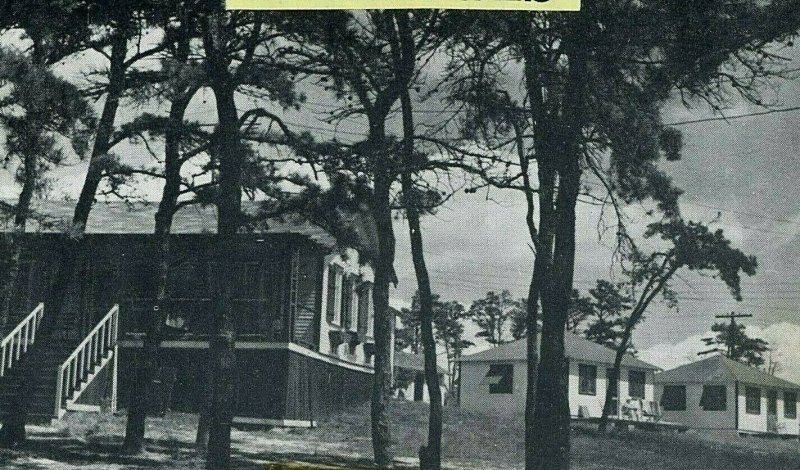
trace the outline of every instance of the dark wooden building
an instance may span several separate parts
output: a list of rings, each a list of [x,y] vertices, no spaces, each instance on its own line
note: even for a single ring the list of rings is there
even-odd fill
[[[234,293],[237,365],[236,422],[277,425],[310,426],[315,419],[347,406],[368,400],[371,384],[373,351],[371,289],[373,272],[354,249],[338,249],[333,236],[306,221],[274,221],[240,235],[235,263],[236,289]],[[41,384],[54,383],[51,394],[36,411],[44,417],[60,418],[66,409],[100,409],[104,404],[113,408],[127,406],[132,368],[141,353],[144,316],[154,308],[156,283],[154,247],[151,243],[155,206],[130,208],[122,204],[97,203],[92,212],[79,263],[55,337],[34,339],[53,343],[50,362],[34,360],[18,362],[29,368],[40,367]],[[192,207],[183,209],[175,217],[168,282],[167,323],[168,336],[162,344],[164,359],[154,400],[160,408],[197,412],[207,384],[211,296],[220,271],[213,255],[215,209]],[[32,227],[25,244],[18,294],[14,302],[15,314],[2,336],[27,320],[27,329],[35,330],[29,313],[41,302],[45,302],[43,316],[48,314],[46,299],[59,265],[64,234],[56,227]],[[68,219],[71,203],[39,201],[36,209],[56,220]],[[14,387],[15,375],[21,374],[11,363],[0,383],[0,389]],[[27,339],[16,342],[24,350]]]

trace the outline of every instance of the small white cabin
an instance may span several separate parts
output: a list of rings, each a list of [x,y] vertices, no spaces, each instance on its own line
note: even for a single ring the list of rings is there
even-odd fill
[[[800,427],[797,410],[797,402],[800,386],[769,374],[759,369],[748,366],[721,355],[717,355],[656,374],[655,379],[664,420],[683,424],[695,429],[735,430],[741,433],[796,436]]]
[[[525,408],[527,376],[527,363],[526,359],[527,339],[523,339],[460,358],[460,385],[458,389],[460,406],[470,409],[522,414]],[[607,387],[613,374],[614,351],[575,334],[567,333],[565,337],[565,352],[569,365],[569,405],[571,415],[586,418],[597,418],[601,416]],[[638,408],[647,409],[654,401],[654,373],[658,368],[628,354],[623,359],[618,384],[613,417],[627,418],[622,414],[626,405],[636,401]]]

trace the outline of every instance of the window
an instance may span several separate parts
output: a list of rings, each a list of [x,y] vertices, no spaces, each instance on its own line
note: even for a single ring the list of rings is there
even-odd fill
[[[725,411],[727,403],[727,391],[725,385],[704,385],[700,401],[700,407],[707,411]]]
[[[784,408],[784,417],[791,419],[797,419],[797,392],[783,392]]]
[[[586,395],[596,395],[597,366],[582,364],[578,364],[579,372],[579,394]]]
[[[645,398],[645,373],[642,371],[629,371],[628,377],[629,387],[629,397],[634,398]]]
[[[342,280],[341,314],[342,323],[341,323],[344,328],[350,328],[352,324],[352,291],[353,283],[351,277],[346,276]]]
[[[745,387],[746,409],[746,413],[751,414],[760,414],[761,408],[761,392],[760,388],[754,387]]]
[[[371,290],[371,283],[366,282],[361,285],[358,290],[358,312],[357,329],[360,334],[365,334],[368,330],[369,313]]]
[[[513,393],[513,364],[491,364],[487,373],[486,378],[489,384],[489,394],[509,394]]]
[[[661,398],[661,406],[666,411],[686,411],[686,386],[682,385],[664,385],[663,392]]]
[[[337,275],[337,271],[334,266],[329,266],[327,282],[327,295],[326,318],[328,322],[335,322],[336,302],[336,293]]]

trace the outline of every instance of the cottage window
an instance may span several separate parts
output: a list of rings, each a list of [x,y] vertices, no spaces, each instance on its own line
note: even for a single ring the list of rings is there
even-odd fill
[[[341,313],[342,325],[345,328],[350,328],[352,324],[353,282],[351,278],[346,276],[342,281]]]
[[[486,375],[487,382],[489,383],[489,394],[509,394],[513,393],[513,364],[491,364]]]
[[[704,385],[702,395],[700,401],[700,407],[707,411],[725,411],[727,407],[727,391],[725,385]]]
[[[579,394],[586,395],[596,395],[597,367],[593,365],[579,364]]]
[[[645,373],[642,371],[629,371],[628,377],[629,387],[629,397],[634,398],[645,398]]]
[[[362,284],[359,288],[358,293],[358,312],[357,329],[360,334],[365,334],[368,330],[369,312],[371,292],[371,283],[367,282]]]
[[[328,271],[327,286],[327,295],[326,318],[328,322],[335,322],[336,306],[336,289],[338,272],[334,266],[330,266]]]
[[[746,413],[750,414],[754,414],[758,415],[761,411],[761,392],[760,388],[754,387],[745,387],[746,409]]]
[[[665,385],[663,391],[661,398],[661,406],[666,411],[686,411],[686,385]]]
[[[791,419],[797,419],[797,392],[783,392],[784,408],[784,417]]]

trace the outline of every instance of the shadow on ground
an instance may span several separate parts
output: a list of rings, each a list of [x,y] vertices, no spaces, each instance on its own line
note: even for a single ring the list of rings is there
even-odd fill
[[[154,468],[187,469],[204,468],[204,458],[198,454],[193,445],[174,439],[148,439],[145,452],[135,455],[127,455],[120,452],[122,439],[115,437],[103,437],[84,439],[73,437],[43,436],[30,436],[26,444],[14,449],[0,449],[0,466],[5,469],[51,469],[56,468],[105,469]],[[336,455],[271,452],[250,452],[233,448],[231,457],[233,469],[318,469],[333,468],[366,469],[374,468],[370,460],[362,458],[355,458]],[[411,469],[417,467],[400,463],[394,468],[403,469]]]

